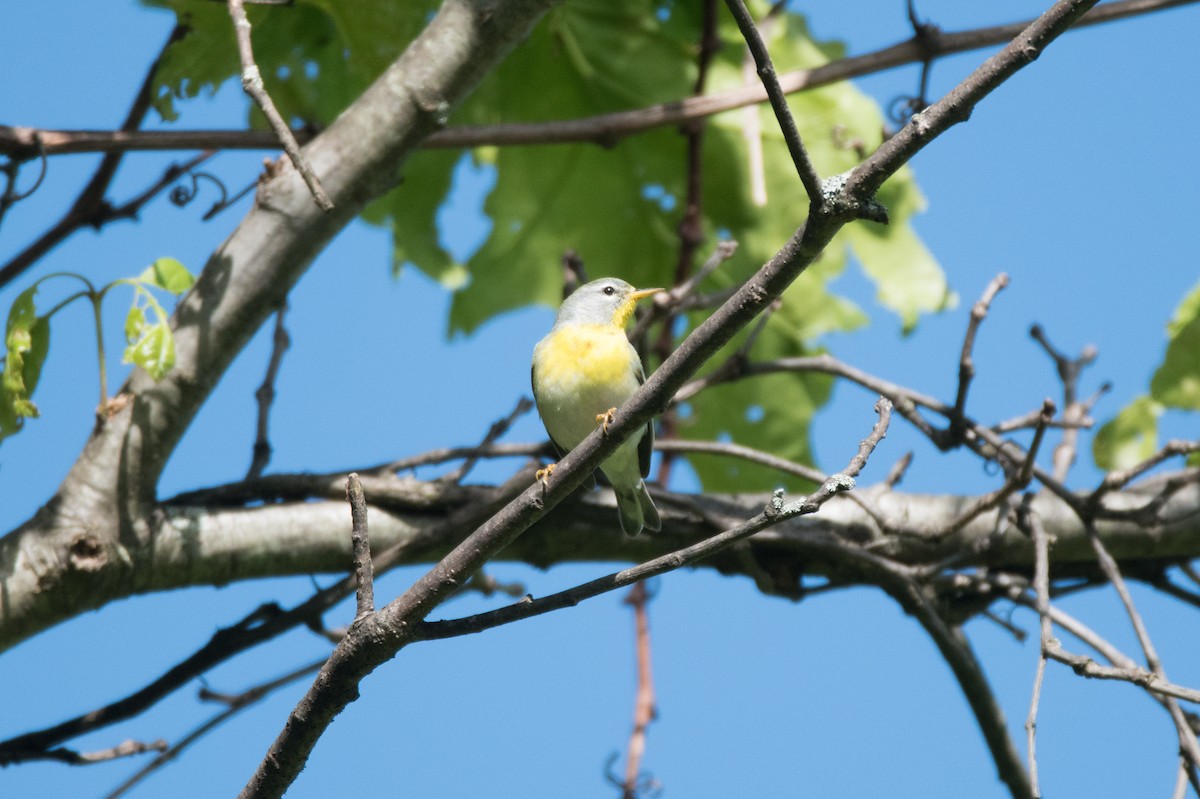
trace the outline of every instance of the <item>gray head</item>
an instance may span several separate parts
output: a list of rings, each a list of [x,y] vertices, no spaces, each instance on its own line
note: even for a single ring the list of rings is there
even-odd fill
[[[564,301],[557,315],[556,324],[579,324],[614,325],[623,328],[633,311],[638,300],[662,291],[658,288],[638,290],[624,280],[610,277],[596,280],[581,286]]]

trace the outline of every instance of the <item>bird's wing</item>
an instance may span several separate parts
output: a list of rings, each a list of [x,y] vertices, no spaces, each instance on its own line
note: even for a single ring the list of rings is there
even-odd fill
[[[648,477],[649,473],[654,440],[654,433],[653,420],[647,422],[646,429],[638,445],[639,470],[642,477]],[[638,385],[641,386],[645,381],[644,369],[640,359],[635,352],[634,362],[635,366],[634,370]]]

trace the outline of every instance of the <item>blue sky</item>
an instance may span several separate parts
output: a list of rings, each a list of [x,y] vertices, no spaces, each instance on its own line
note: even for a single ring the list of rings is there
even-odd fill
[[[837,285],[874,317],[868,330],[824,342],[847,362],[945,399],[952,399],[966,310],[997,271],[1012,276],[978,339],[971,410],[979,419],[1008,419],[1058,395],[1052,367],[1026,333],[1035,321],[1068,353],[1094,343],[1101,353],[1082,390],[1111,379],[1115,388],[1095,411],[1103,420],[1144,389],[1165,343],[1163,326],[1198,275],[1194,190],[1200,164],[1191,140],[1200,123],[1194,51],[1200,8],[1191,7],[1068,35],[912,164],[930,207],[914,223],[962,298],[958,309],[925,320],[911,337],[873,301],[873,288],[852,268]],[[748,579],[680,572],[655,581],[651,614],[660,718],[650,729],[645,766],[673,796],[1004,796],[977,730],[944,662],[919,627],[877,590],[845,591],[793,603],[761,596]],[[363,683],[363,698],[336,721],[288,796],[320,797],[353,788],[378,795],[613,796],[602,775],[609,753],[623,750],[631,722],[634,684],[632,616],[616,593],[566,611],[469,638],[410,647]],[[348,469],[440,446],[473,443],[527,391],[529,352],[553,318],[550,308],[523,309],[492,321],[470,338],[446,342],[446,292],[411,270],[391,278],[389,234],[359,223],[338,237],[293,292],[288,320],[294,343],[284,362],[273,419],[274,471]],[[170,593],[116,603],[52,629],[0,658],[0,737],[46,725],[138,688],[264,600],[294,605],[312,591],[308,577]],[[174,19],[131,3],[46,2],[9,9],[1,34],[0,123],[49,127],[114,128]],[[1043,787],[1057,796],[1166,795],[1174,782],[1174,733],[1164,713],[1130,686],[1086,682],[1052,663],[1043,697],[1038,738]],[[44,416],[0,448],[0,531],[17,526],[51,494],[87,437],[97,396],[88,317],[82,305],[59,317],[38,401]],[[34,274],[79,270],[99,283],[136,273],[166,254],[197,270],[243,214],[248,202],[202,224],[208,194],[184,210],[156,201],[137,220],[77,234],[43,260]],[[239,478],[248,464],[254,424],[253,398],[270,350],[267,329],[237,359],[170,462],[160,494]],[[130,795],[227,796],[240,789],[307,683],[303,680],[242,715]],[[918,453],[904,490],[963,493],[990,491],[1000,480],[966,455],[938,455],[898,422],[863,479],[872,483],[908,448]],[[94,156],[53,159],[44,186],[2,220],[0,260],[6,259],[55,220],[91,173]],[[967,626],[1015,732],[1027,709],[1037,649],[985,620]],[[141,764],[135,759],[84,768],[38,763],[0,771],[0,795],[102,796]],[[809,15],[817,36],[842,38],[856,54],[905,37],[903,2],[877,1],[817,6]],[[1200,685],[1197,616],[1140,589],[1135,594],[1174,681]],[[216,690],[237,691],[319,656],[325,644],[308,632],[297,632],[214,670],[206,679]],[[126,738],[174,740],[219,709],[198,703],[194,684],[139,719],[71,743],[83,749],[106,748]],[[839,469],[870,425],[872,396],[841,386],[814,432],[820,465]],[[486,227],[476,211],[487,179],[464,169],[456,200],[442,216],[443,235],[456,254],[467,254]],[[920,13],[951,30],[1038,14],[1037,3],[920,3]],[[1111,591],[1096,591],[1062,602],[1129,653],[1137,650]],[[542,594],[606,573],[603,563],[541,571],[500,564],[491,573]],[[247,101],[232,83],[210,101],[185,108],[186,125],[239,126]],[[178,156],[147,154],[125,164],[111,192],[118,199],[134,194]],[[223,155],[208,168],[234,187],[253,180],[263,153]],[[857,82],[881,102],[913,90],[917,71],[907,68]],[[936,64],[930,94],[938,97],[984,58],[972,52]],[[376,594],[390,599],[420,572],[408,568],[382,578]],[[541,439],[540,424],[527,416],[508,435],[513,442]],[[104,319],[114,341],[120,335],[125,298],[115,298]],[[1072,484],[1085,488],[1099,479],[1086,454]],[[1195,438],[1194,419],[1171,417],[1170,434]],[[485,602],[463,598],[434,616],[466,614]],[[486,464],[475,478],[501,480],[510,464]],[[4,309],[27,280],[0,292]],[[1032,616],[1018,612],[1013,620],[1033,632]],[[109,371],[120,376],[119,352],[110,352]],[[348,390],[367,373],[369,390]],[[48,282],[43,297],[66,290]]]

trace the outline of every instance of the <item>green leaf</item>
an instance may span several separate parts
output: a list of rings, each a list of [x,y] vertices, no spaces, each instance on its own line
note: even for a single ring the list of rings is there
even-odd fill
[[[393,237],[393,270],[397,274],[405,264],[415,265],[427,275],[451,290],[461,287],[465,279],[465,272],[442,247],[436,235],[438,210],[450,189],[452,173],[460,154],[448,151],[427,150],[414,153],[406,164],[404,184],[373,203],[363,215],[368,222],[390,226]]]
[[[175,346],[167,315],[148,292],[139,288],[125,322],[125,334],[127,345],[123,354],[123,361],[140,366],[155,380],[159,380],[168,373],[175,363]],[[149,320],[140,302],[145,299],[155,316],[153,323]]]
[[[833,382],[829,376],[813,373],[778,373],[715,386],[694,397],[682,411],[679,432],[682,437],[695,440],[728,441],[759,449],[798,463],[813,463],[809,428],[816,411],[829,400]],[[723,456],[689,455],[688,460],[695,470],[705,491],[732,492],[767,490],[780,486],[793,490],[811,488],[806,481],[766,467]],[[813,354],[789,335],[789,324],[774,324],[774,317],[754,342],[751,352],[753,361]],[[742,333],[712,360],[714,364],[721,364],[744,343],[749,333]]]
[[[564,147],[541,151],[530,148],[507,148],[497,154],[498,184],[485,201],[484,211],[493,221],[493,231],[478,252],[468,260],[471,282],[453,296],[449,323],[451,331],[469,333],[500,312],[535,302],[556,306],[562,295],[561,256],[570,248],[581,254],[593,276],[619,274],[636,285],[650,286],[667,284],[678,237],[662,215],[654,213],[652,201],[640,197],[643,185],[638,176],[626,170],[610,168],[613,154],[644,161],[659,148],[677,146],[668,134],[657,132],[622,142],[609,153],[593,148]]]
[[[579,253],[593,277],[614,273],[638,285],[671,285],[679,252],[678,226],[687,192],[687,144],[676,129],[659,129],[620,140],[606,152],[587,144],[490,150],[476,155],[495,164],[497,183],[483,205],[494,226],[483,247],[465,263],[471,282],[454,295],[450,331],[470,333],[498,313],[532,302],[556,305],[561,297],[561,256],[569,248]],[[640,107],[688,96],[695,78],[695,44],[701,25],[695,4],[672,4],[667,19],[658,18],[647,3],[579,0],[550,12],[544,25],[489,78],[455,116],[456,123],[566,119]],[[830,292],[830,283],[844,271],[851,248],[878,287],[880,300],[911,329],[920,315],[953,302],[941,270],[911,228],[911,218],[925,206],[910,171],[903,170],[880,193],[893,222],[887,227],[856,223],[843,232],[785,295],[751,354],[755,360],[809,354],[820,335],[864,326],[868,318],[853,303]],[[804,221],[808,203],[772,112],[767,105],[720,114],[706,123],[703,145],[701,228],[704,234],[697,265],[721,237],[736,239],[738,254],[707,280],[702,290],[713,291],[739,284],[778,250]],[[830,397],[831,379],[821,376],[779,375],[721,387],[696,397],[681,435],[691,438],[726,439],[801,461],[812,460],[807,431],[814,413]],[[845,82],[794,96],[788,100],[820,174],[837,174],[857,166],[865,152],[880,144],[884,120],[875,102]],[[783,13],[767,38],[780,71],[819,65],[840,54],[840,45],[814,43],[801,17]],[[803,483],[764,468],[713,457],[691,457],[706,490],[748,490]],[[723,16],[720,32],[725,45],[710,67],[708,86],[711,92],[744,85],[744,45],[735,24]],[[766,200],[751,190],[754,171],[747,123],[758,123],[753,142],[762,152],[761,184]],[[719,365],[741,338],[712,360]],[[706,317],[701,313],[689,315],[693,327]]]
[[[865,273],[876,283],[878,302],[899,314],[905,334],[914,330],[921,314],[953,308],[958,298],[949,290],[943,271],[909,225],[883,227],[863,222],[856,222],[847,226],[838,236],[850,246],[862,265]],[[888,191],[886,185],[881,197]]]
[[[1126,469],[1148,459],[1157,450],[1157,421],[1162,412],[1162,406],[1147,395],[1136,399],[1099,430],[1093,441],[1093,457],[1099,467],[1108,470]]]
[[[1134,400],[1098,432],[1093,444],[1093,452],[1097,465],[1106,469],[1124,469],[1143,461],[1157,450],[1158,420],[1165,409],[1200,410],[1200,283],[1181,302],[1174,316],[1167,326],[1168,342],[1162,363],[1157,367],[1150,383],[1150,393]],[[1193,455],[1187,460],[1190,466],[1200,465],[1200,459]]]
[[[127,342],[132,342],[137,340],[148,325],[145,313],[142,307],[135,301],[127,314],[124,327],[124,331]]]
[[[44,362],[48,353],[50,338],[50,326],[48,317],[38,317],[30,328],[30,349],[25,353],[24,362],[22,368],[24,384],[28,395],[32,395],[38,384]]]
[[[25,418],[38,417],[38,410],[31,397],[37,385],[49,345],[49,320],[37,316],[34,300],[37,288],[36,284],[19,294],[10,308],[5,329],[5,360],[3,370],[0,374],[0,440],[19,431]]]
[[[390,0],[355,0],[354,4],[334,0],[297,0],[284,6],[247,5],[246,10],[252,29],[252,47],[266,88],[284,118],[296,122],[327,125],[391,63],[423,27],[438,4],[429,0],[409,0],[401,4]],[[225,4],[192,0],[143,0],[148,5],[173,9],[179,22],[188,26],[188,35],[168,48],[155,75],[154,104],[164,118],[173,121],[179,116],[174,102],[213,93],[225,82],[239,77],[240,67],[231,19]],[[247,103],[252,124],[262,128],[265,122],[256,107]]]
[[[193,98],[204,92],[211,96],[224,81],[238,74],[240,68],[231,20],[225,4],[179,0],[143,0],[146,5],[174,9],[178,23],[187,26],[187,34],[166,49],[155,71],[151,102],[164,120],[174,121],[179,117],[174,101]]]
[[[1150,395],[1165,407],[1193,410],[1200,410],[1200,284],[1182,302],[1168,328],[1169,341],[1163,361],[1154,374],[1150,386]]]
[[[124,362],[133,363],[145,369],[155,380],[159,380],[168,373],[175,363],[175,349],[172,333],[167,322],[163,321],[156,324],[144,325],[136,338],[130,341],[124,352]]]
[[[689,181],[687,139],[675,128],[660,128],[612,142],[476,149],[471,156],[495,169],[495,184],[482,203],[492,227],[481,247],[460,265],[438,237],[459,152],[419,151],[402,165],[404,183],[364,213],[369,222],[390,226],[394,240],[393,267],[410,263],[454,290],[448,333],[469,334],[500,313],[532,303],[558,305],[562,289],[561,258],[566,250],[576,250],[592,276],[618,275],[639,286],[672,285],[680,250],[679,230]],[[694,93],[702,4],[643,0],[576,0],[556,7],[453,114],[455,125],[566,120],[678,101]],[[434,2],[296,0],[290,8],[250,8],[255,52],[267,87],[288,120],[326,124],[384,68],[425,24]],[[834,290],[852,252],[878,290],[879,301],[911,329],[921,315],[953,302],[943,274],[910,225],[925,204],[909,171],[903,169],[879,192],[892,221],[888,227],[853,222],[786,293],[752,352],[756,360],[812,352],[823,335],[858,328],[868,321],[862,310]],[[771,110],[764,105],[721,114],[704,122],[697,266],[723,237],[738,241],[738,253],[700,287],[706,293],[738,284],[774,254],[806,218],[807,200]],[[696,398],[690,430],[732,436],[742,443],[772,447],[777,434],[789,457],[808,458],[807,429],[813,413],[829,396],[828,378],[755,378],[720,390],[718,399]],[[852,168],[880,143],[885,122],[876,104],[847,81],[790,96],[789,104],[820,174],[833,176]],[[189,16],[194,32],[171,48],[160,84],[169,98],[183,97],[236,76],[238,70],[230,23],[223,5],[181,0],[149,0]],[[783,10],[763,30],[779,71],[817,66],[844,54],[841,44],[815,41],[802,16]],[[745,44],[731,17],[722,13],[718,32],[723,44],[709,67],[706,92],[720,92],[757,80],[746,68]],[[775,484],[776,476],[742,469],[757,487]],[[702,470],[703,480],[729,480],[725,466]],[[761,19],[770,5],[752,0],[750,12]],[[706,314],[693,313],[688,323],[699,324]],[[752,158],[761,149],[762,167]]]
[[[178,260],[167,257],[156,259],[138,278],[139,281],[165,290],[175,295],[179,295],[191,288],[195,281],[194,277]]]

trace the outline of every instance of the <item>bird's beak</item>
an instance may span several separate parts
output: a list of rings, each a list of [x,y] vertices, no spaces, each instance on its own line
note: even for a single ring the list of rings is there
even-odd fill
[[[651,288],[647,289],[640,289],[632,292],[627,296],[635,302],[639,300],[664,291],[662,288]]]

